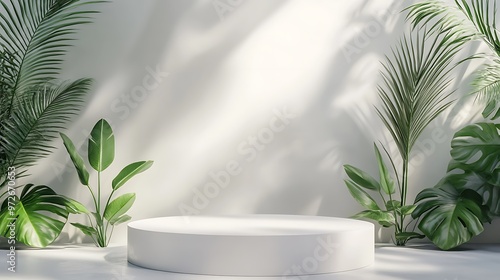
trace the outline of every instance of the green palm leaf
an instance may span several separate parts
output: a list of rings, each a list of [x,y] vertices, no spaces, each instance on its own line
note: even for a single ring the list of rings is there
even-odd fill
[[[18,164],[29,166],[33,164],[34,160],[47,155],[50,149],[46,141],[38,148],[31,144],[21,143],[23,138],[12,138],[16,133],[3,130],[9,127],[12,131],[17,123],[21,125],[20,129],[26,136],[29,129],[29,122],[33,124],[38,122],[32,118],[26,119],[12,114],[20,109],[24,115],[33,108],[39,111],[41,90],[48,92],[59,91],[51,85],[44,87],[40,86],[55,80],[60,71],[63,56],[74,39],[74,35],[80,25],[90,22],[92,16],[98,12],[91,9],[92,5],[106,1],[76,0],[6,0],[0,2],[0,26],[3,30],[0,34],[0,133],[2,140],[0,147],[0,171],[2,175],[9,164],[14,161]],[[30,147],[19,151],[35,151],[31,157],[25,153],[18,157],[14,147]],[[74,113],[76,108],[68,103],[67,115]],[[52,138],[50,130],[47,136],[41,132],[39,139]],[[60,127],[62,123],[52,119],[53,124]],[[5,182],[5,178],[0,177],[0,188]],[[36,93],[38,100],[31,99]],[[53,96],[47,96],[46,100],[50,100]],[[36,103],[30,104],[27,100],[31,100]]]
[[[414,26],[421,24],[431,23],[431,29],[440,32],[447,32],[464,38],[463,43],[472,40],[480,40],[487,44],[495,56],[492,63],[482,69],[477,71],[476,77],[472,84],[474,89],[472,94],[477,94],[488,106],[483,114],[485,117],[489,116],[495,111],[494,117],[500,116],[500,112],[496,106],[496,100],[499,100],[500,78],[500,62],[498,59],[500,56],[500,37],[496,22],[497,10],[497,0],[455,0],[454,7],[444,1],[432,0],[430,1],[424,1],[413,5],[408,8],[409,12],[408,17]],[[480,57],[489,58],[486,55],[478,55],[474,57]]]
[[[394,139],[403,159],[408,161],[411,149],[426,126],[452,103],[447,99],[451,93],[448,88],[451,81],[450,72],[456,65],[453,61],[454,56],[459,50],[460,42],[464,41],[464,37],[456,37],[448,33],[444,34],[437,34],[429,31],[421,30],[403,38],[397,48],[393,50],[394,59],[388,59],[382,73],[383,85],[379,87],[379,94],[382,100],[382,107],[376,110]]]
[[[103,1],[57,0],[41,0],[37,1],[29,0],[8,0],[0,2],[4,11],[0,15],[0,26],[3,31],[0,35],[0,48],[13,54],[13,64],[16,72],[11,78],[13,90],[16,94],[21,93],[39,84],[56,77],[60,71],[60,65],[62,61],[62,57],[66,52],[66,47],[70,46],[70,42],[74,39],[72,35],[76,32],[79,25],[89,23],[92,15],[97,11],[82,9],[82,6]],[[11,107],[15,100],[11,98]]]
[[[13,113],[11,118],[3,124],[0,145],[4,149],[10,165],[19,168],[32,166],[37,160],[48,155],[53,148],[51,141],[56,137],[58,132],[62,129],[72,115],[76,114],[83,101],[83,99],[91,84],[91,80],[87,79],[82,79],[71,83],[67,83],[60,86],[50,86],[39,88],[35,91],[31,97],[23,99],[18,109]]]

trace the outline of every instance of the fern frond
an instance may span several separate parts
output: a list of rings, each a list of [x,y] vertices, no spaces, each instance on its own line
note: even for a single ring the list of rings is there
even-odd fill
[[[21,105],[12,115],[10,119],[3,124],[2,128],[2,134],[0,138],[0,145],[5,152],[10,166],[14,166],[19,169],[31,166],[39,159],[48,155],[53,148],[51,142],[64,127],[71,117],[77,113],[84,100],[84,96],[89,90],[91,83],[91,79],[81,79],[70,83],[66,83],[59,86],[48,85],[35,88],[30,98],[23,99]]]

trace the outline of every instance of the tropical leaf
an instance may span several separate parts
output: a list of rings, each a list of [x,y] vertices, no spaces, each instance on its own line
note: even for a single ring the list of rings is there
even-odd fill
[[[401,202],[399,201],[394,200],[390,200],[386,202],[386,207],[387,211],[399,210],[401,207]]]
[[[15,224],[16,240],[33,247],[45,247],[54,241],[59,235],[66,222],[69,212],[67,208],[68,200],[62,196],[58,195],[50,188],[46,186],[35,186],[32,184],[28,184],[24,188],[20,197],[15,196],[15,209],[14,213],[10,213],[7,205],[10,200],[6,199],[3,204],[0,214],[0,234],[8,237],[9,223],[13,221],[8,218],[16,217]]]
[[[48,155],[54,148],[51,143],[58,133],[70,119],[70,117],[77,113],[85,95],[91,84],[91,80],[87,79],[82,79],[71,83],[66,83],[60,86],[51,86],[38,88],[30,98],[23,99],[22,104],[2,126],[2,136],[0,139],[0,145],[6,153],[10,166],[14,166],[18,169],[31,166],[39,159]]]
[[[351,180],[344,180],[346,185],[347,186],[349,191],[355,200],[361,205],[366,208],[370,210],[380,210],[380,208],[377,204],[375,200],[358,185],[353,181]]]
[[[477,96],[477,99],[486,105],[482,113],[484,118],[489,118],[493,120],[497,119],[500,115],[500,110],[498,106],[498,100],[500,100],[500,61],[498,58],[494,60],[494,63],[487,64],[483,69],[476,70],[474,79],[471,85],[474,90],[471,94]]]
[[[77,172],[80,182],[84,185],[88,186],[89,184],[89,173],[86,168],[83,159],[79,154],[70,138],[65,135],[66,134],[60,133],[60,135],[63,140],[64,145],[77,171]]]
[[[1,2],[2,11],[0,18],[0,26],[3,31],[0,37],[0,49],[7,51],[13,56],[13,66],[15,75],[9,78],[12,84],[15,95],[19,94],[45,83],[49,79],[55,79],[61,69],[62,57],[67,51],[79,26],[91,22],[91,16],[98,12],[83,7],[103,1],[71,0],[41,0],[37,1],[27,0],[6,0]],[[15,98],[11,98],[11,105],[15,102]]]
[[[483,197],[483,203],[487,206],[491,214],[496,216],[500,216],[500,179],[499,181],[500,173],[497,169],[494,173],[480,172],[470,170],[468,165],[465,165],[458,162],[452,161],[449,166],[449,173],[444,180],[455,187],[457,190],[462,191],[466,189],[469,189],[474,191]]]
[[[84,234],[93,238],[97,235],[97,231],[93,228],[89,226],[84,225],[79,223],[72,223],[70,224],[81,230]]]
[[[117,198],[108,204],[104,212],[104,218],[108,221],[116,221],[116,219],[124,214],[130,209],[133,204],[135,200],[136,196],[134,193],[128,193],[123,195],[122,195]]]
[[[499,135],[500,124],[488,123],[479,123],[467,126],[455,133],[454,137],[451,144],[452,149],[451,154],[452,158],[463,165],[470,171],[493,173],[499,166],[500,156],[500,133]]]
[[[88,144],[88,158],[91,166],[97,171],[102,171],[106,169],[113,162],[114,158],[115,148],[115,144],[113,132],[111,127],[107,121],[101,118],[96,124],[92,130],[90,136]]]
[[[400,208],[401,215],[404,216],[411,215],[415,209],[416,209],[417,205],[405,205]]]
[[[422,239],[426,236],[416,232],[400,232],[395,234],[395,238],[399,240],[402,240],[406,242],[413,239]]]
[[[374,147],[377,160],[379,169],[380,183],[381,189],[387,194],[393,194],[395,191],[394,181],[392,179],[387,167],[386,166],[384,162],[380,152],[377,146],[374,143]]]
[[[367,173],[353,166],[349,165],[344,165],[344,169],[349,178],[355,183],[359,186],[370,190],[378,191],[380,188],[380,184],[371,176]]]
[[[438,32],[447,32],[463,39],[463,43],[473,40],[480,40],[487,44],[494,54],[494,58],[489,60],[494,62],[475,72],[477,73],[472,85],[474,89],[472,94],[477,94],[479,99],[483,100],[487,107],[492,105],[491,100],[499,100],[500,79],[499,68],[500,45],[499,30],[496,24],[497,10],[497,0],[456,0],[453,6],[448,2],[432,0],[420,2],[413,5],[408,8],[409,12],[408,17],[414,26],[430,23],[432,29]],[[479,54],[469,58],[479,57],[490,58],[487,54]],[[493,112],[490,107],[489,114],[486,110],[482,115],[488,116]],[[500,111],[496,108],[495,118],[500,117]]]
[[[444,250],[448,250],[458,246],[468,241],[473,237],[481,233],[484,229],[482,223],[485,219],[485,210],[482,206],[482,197],[477,193],[469,189],[462,191],[457,190],[455,187],[445,182],[444,184],[434,188],[425,189],[417,195],[416,202],[418,205],[413,214],[414,218],[421,217],[421,221],[418,225],[419,228],[435,245]]]
[[[127,215],[121,215],[123,216],[113,218],[109,221],[111,225],[116,226],[123,223],[128,221],[131,220],[131,216]]]
[[[390,226],[395,225],[395,218],[393,214],[391,212],[379,210],[365,210],[361,212],[351,217],[351,218],[356,219],[368,219],[373,220],[386,227]]]
[[[456,38],[448,34],[437,34],[424,30],[417,30],[402,39],[397,48],[393,50],[393,59],[387,59],[382,74],[383,82],[379,89],[379,95],[382,100],[382,108],[377,108],[377,112],[392,136],[404,161],[409,161],[410,152],[417,139],[428,124],[452,104],[448,99],[452,91],[447,88],[451,82],[450,71],[457,65],[452,61],[460,49],[462,38]]]
[[[120,171],[120,173],[114,178],[112,182],[112,186],[113,190],[116,190],[125,184],[125,183],[136,175],[145,171],[151,167],[153,163],[153,161],[139,161],[141,162],[136,162],[128,165]]]

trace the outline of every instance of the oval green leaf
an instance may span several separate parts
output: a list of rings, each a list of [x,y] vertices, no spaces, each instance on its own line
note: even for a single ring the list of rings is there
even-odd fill
[[[112,188],[115,190],[121,187],[122,186],[129,180],[136,175],[145,171],[151,167],[153,163],[153,161],[139,161],[141,162],[137,162],[130,164],[121,170],[119,174],[113,179],[112,184]]]
[[[88,158],[91,166],[97,171],[102,171],[106,169],[113,162],[115,153],[115,144],[113,132],[111,127],[107,121],[101,118],[96,124],[92,130],[90,135],[88,149]]]
[[[395,188],[394,183],[383,160],[383,159],[377,145],[374,144],[374,146],[376,157],[378,162],[380,178],[380,186],[386,194],[391,194],[395,193]]]
[[[80,182],[84,185],[88,185],[89,181],[89,173],[86,168],[83,159],[78,153],[73,143],[69,137],[62,133],[60,133],[60,135],[63,141],[65,147],[76,169]]]
[[[122,195],[117,198],[111,202],[107,205],[104,213],[104,217],[107,221],[111,221],[117,217],[119,217],[126,213],[131,207],[132,206],[134,202],[136,197],[135,193],[128,193],[123,195]]]
[[[353,181],[349,180],[344,180],[347,187],[354,199],[364,207],[370,210],[380,210],[380,208],[372,197],[362,189],[356,185]]]
[[[128,221],[132,219],[131,218],[129,215],[124,215],[122,216],[116,217],[109,221],[111,225],[115,226]]]
[[[380,184],[371,176],[367,173],[353,166],[349,165],[344,165],[344,169],[349,178],[358,185],[367,189],[378,191],[380,188]]]

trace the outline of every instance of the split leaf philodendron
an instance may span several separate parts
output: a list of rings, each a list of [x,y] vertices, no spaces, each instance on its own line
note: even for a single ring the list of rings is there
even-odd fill
[[[92,197],[94,203],[95,211],[90,211],[80,203],[75,203],[74,207],[81,213],[85,214],[88,218],[90,225],[86,225],[78,223],[72,223],[72,225],[80,229],[85,235],[90,236],[96,245],[100,247],[105,247],[108,245],[112,235],[114,226],[128,221],[132,218],[125,213],[130,209],[134,202],[136,197],[135,193],[127,193],[119,196],[112,200],[114,193],[134,176],[147,170],[152,166],[153,161],[140,161],[128,165],[121,170],[112,181],[111,191],[104,204],[102,198],[101,173],[109,167],[114,160],[115,152],[115,144],[114,135],[111,127],[107,121],[102,119],[95,124],[90,134],[88,145],[88,159],[91,166],[97,173],[97,187],[92,187],[90,181],[90,175],[86,167],[83,159],[76,150],[72,141],[65,135],[61,133],[61,137],[72,161],[76,169],[80,183],[87,187]]]

